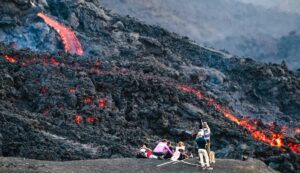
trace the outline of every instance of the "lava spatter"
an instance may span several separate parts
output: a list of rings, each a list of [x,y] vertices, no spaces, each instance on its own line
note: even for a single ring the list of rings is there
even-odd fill
[[[90,103],[92,102],[92,99],[88,97],[86,98],[85,99],[85,103],[89,104]]]
[[[98,105],[100,108],[104,108],[107,107],[106,100],[105,98],[101,98],[100,100],[99,98]]]
[[[74,121],[78,124],[80,124],[82,121],[82,116],[81,116],[78,114],[74,116]]]
[[[95,124],[96,120],[97,119],[93,116],[94,117],[88,117],[86,120],[88,123]]]
[[[41,12],[36,15],[40,17],[48,24],[48,25],[55,29],[61,38],[63,42],[64,46],[66,52],[74,54],[83,55],[83,50],[82,46],[80,42],[73,31],[69,28],[60,23],[53,19]]]

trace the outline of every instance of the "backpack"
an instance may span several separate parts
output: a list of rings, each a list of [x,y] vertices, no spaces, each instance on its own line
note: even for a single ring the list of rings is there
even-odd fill
[[[205,139],[203,138],[205,137],[200,137],[196,138],[196,149],[205,149],[206,143]]]

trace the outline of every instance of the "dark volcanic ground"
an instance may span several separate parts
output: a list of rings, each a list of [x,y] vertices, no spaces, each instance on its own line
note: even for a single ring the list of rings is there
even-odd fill
[[[122,173],[126,172],[147,173],[156,173],[160,172],[167,173],[187,173],[185,172],[194,173],[204,172],[225,173],[275,173],[277,172],[269,168],[262,162],[258,160],[253,159],[246,161],[242,161],[227,159],[218,159],[213,171],[206,171],[197,166],[193,165],[183,164],[185,163],[168,164],[158,167],[156,166],[162,164],[169,162],[165,161],[153,159],[136,159],[132,158],[116,159],[104,159],[92,160],[70,161],[65,162],[45,161],[40,161],[28,159],[10,158],[0,158],[0,165],[3,165],[0,168],[0,172],[7,173],[5,172],[16,173]],[[193,164],[197,164],[197,161],[194,159],[190,159],[186,161]]]
[[[199,89],[208,97],[227,107],[238,117],[246,116],[257,121],[261,130],[269,130],[269,124],[276,123],[274,131],[280,131],[282,124],[291,129],[299,127],[300,93],[300,79],[284,65],[265,64],[249,59],[242,59],[197,45],[189,40],[155,26],[146,25],[132,18],[112,14],[101,7],[99,1],[70,1],[42,0],[32,3],[25,1],[2,1],[0,9],[0,34],[8,40],[0,45],[0,150],[3,156],[14,156],[45,160],[67,160],[105,158],[133,157],[139,145],[144,141],[153,147],[160,138],[167,138],[175,142],[181,139],[187,143],[189,149],[193,150],[192,136],[197,130],[201,118],[209,123],[213,133],[212,149],[216,152],[217,157],[239,159],[247,157],[254,157],[262,160],[273,168],[285,172],[297,172],[300,168],[299,154],[295,154],[288,150],[284,152],[280,149],[254,139],[248,131],[229,120],[207,102],[196,97],[192,94],[178,90],[176,86],[184,84]],[[80,56],[63,53],[63,46],[59,37],[54,30],[45,24],[35,13],[42,11],[75,30],[85,50],[85,56]],[[299,145],[299,137],[289,129],[284,142],[292,140]],[[4,55],[9,55],[17,59],[16,64],[5,60]],[[25,45],[31,49],[18,49]]]

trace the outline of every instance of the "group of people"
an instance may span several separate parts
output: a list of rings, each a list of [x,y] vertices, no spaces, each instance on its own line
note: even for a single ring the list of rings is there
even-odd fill
[[[169,140],[163,139],[156,146],[153,151],[150,149],[147,144],[143,144],[137,156],[137,157],[142,158],[166,159],[171,159],[172,161],[181,160],[182,160],[193,157],[193,155],[192,154],[187,152],[183,141],[179,141],[176,146],[175,149],[171,146],[171,142]],[[206,122],[200,124],[199,130],[197,134],[195,139],[196,145],[196,150],[199,157],[199,162],[201,166],[203,169],[212,170],[211,163],[215,163],[214,154],[210,149],[211,142],[210,138],[211,134],[210,128]]]

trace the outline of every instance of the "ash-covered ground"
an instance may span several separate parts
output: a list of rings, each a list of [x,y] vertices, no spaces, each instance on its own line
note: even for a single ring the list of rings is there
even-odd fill
[[[296,74],[288,70],[285,64],[280,65],[259,63],[251,59],[243,59],[197,45],[188,39],[169,32],[159,27],[146,25],[136,19],[117,15],[102,8],[98,0],[90,1],[72,0],[6,1],[2,0],[0,10],[0,36],[4,41],[0,46],[0,149],[3,156],[14,156],[45,160],[64,160],[133,157],[141,142],[148,142],[152,148],[159,139],[166,138],[173,141],[184,140],[192,152],[194,145],[192,138],[197,131],[201,119],[209,123],[212,131],[212,148],[219,158],[243,159],[250,157],[261,159],[271,167],[284,172],[296,172],[300,170],[299,143],[300,137],[296,130],[300,125],[299,121],[300,99],[300,81]],[[82,44],[84,52],[83,56],[74,55],[63,52],[64,46],[59,35],[38,16],[40,11],[72,29]],[[231,114],[241,120],[239,124],[226,117],[223,110],[230,110]],[[267,141],[274,136],[281,140],[277,143]],[[199,97],[200,90],[204,96]],[[224,109],[215,106],[222,105]]]

